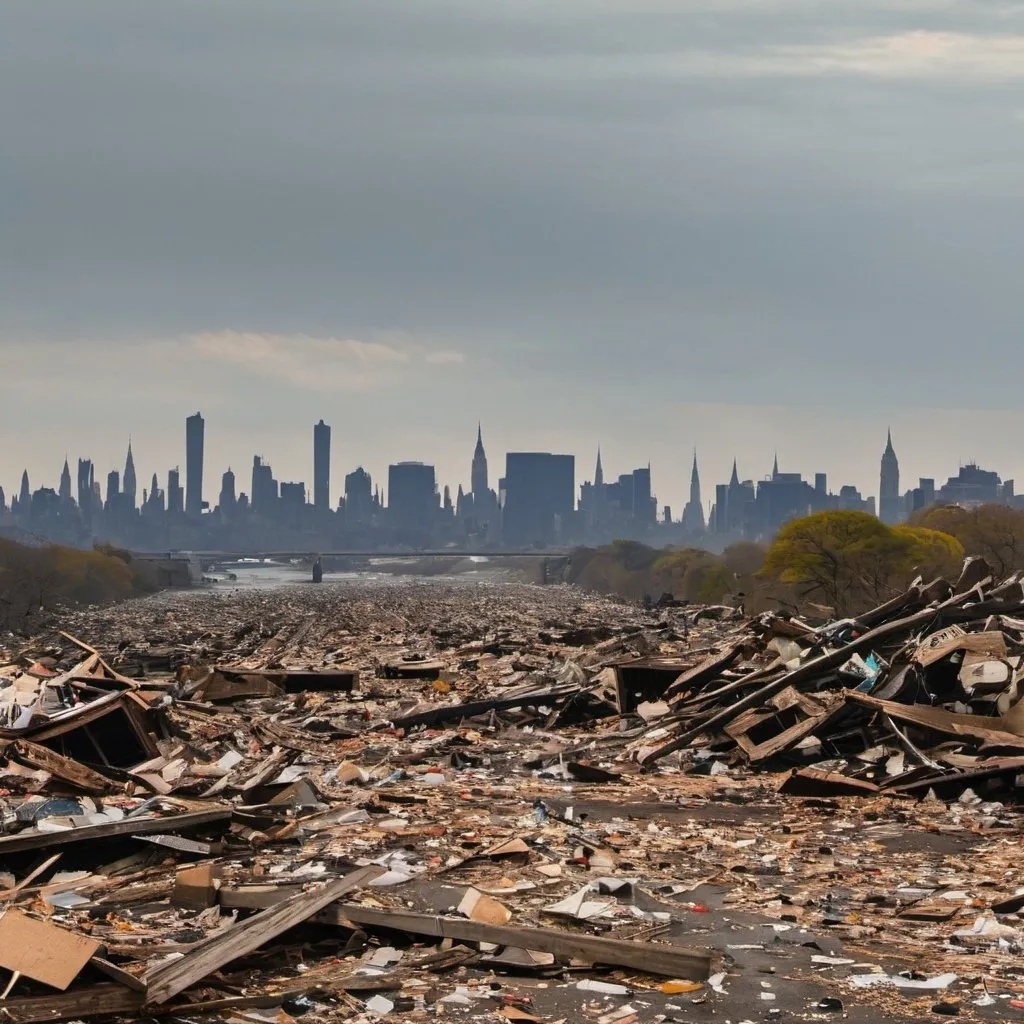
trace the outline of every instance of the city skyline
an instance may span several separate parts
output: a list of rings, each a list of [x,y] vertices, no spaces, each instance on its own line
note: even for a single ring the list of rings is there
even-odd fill
[[[346,474],[336,504],[330,491],[331,427],[322,418],[312,426],[312,481],[277,479],[271,463],[259,454],[253,456],[250,490],[243,491],[230,464],[222,473],[217,501],[204,499],[205,419],[199,411],[186,417],[184,487],[179,463],[167,469],[163,489],[158,471],[140,497],[132,441],[129,437],[123,472],[112,468],[104,486],[92,460],[77,459],[77,492],[73,492],[69,461],[66,456],[57,486],[32,485],[26,468],[8,506],[6,492],[0,486],[0,524],[79,544],[98,539],[170,546],[173,536],[195,540],[212,530],[228,547],[253,528],[266,539],[282,529],[319,543],[333,536],[364,535],[385,546],[482,540],[514,547],[551,542],[608,540],[620,535],[662,544],[706,538],[766,540],[790,517],[828,509],[862,509],[893,525],[932,505],[995,501],[1020,505],[1013,481],[972,461],[947,480],[921,477],[915,483],[901,470],[890,427],[880,461],[878,495],[864,494],[854,485],[835,482],[826,469],[813,471],[813,480],[780,465],[775,450],[771,472],[762,477],[740,474],[735,456],[728,483],[713,483],[713,496],[703,500],[696,447],[692,454],[688,498],[681,511],[658,499],[650,464],[605,479],[602,451],[598,445],[593,476],[577,475],[575,454],[506,452],[503,476],[492,489],[480,420],[477,427],[468,487],[439,480],[434,463],[403,459],[390,464],[384,486],[361,465]]]
[[[583,475],[577,474],[577,484],[593,477],[592,466],[598,447],[603,450],[606,468],[610,465],[617,471],[650,461],[659,510],[667,503],[678,520],[690,498],[692,459],[696,453],[702,481],[702,509],[705,521],[714,502],[714,485],[727,481],[735,459],[742,479],[763,480],[771,476],[772,462],[777,456],[783,473],[800,473],[809,479],[824,468],[831,488],[851,483],[866,498],[880,499],[878,452],[861,450],[872,469],[865,480],[847,479],[830,467],[828,451],[815,463],[793,465],[784,448],[751,439],[750,457],[742,450],[729,456],[723,465],[711,463],[698,447],[680,451],[678,464],[661,462],[640,452],[621,458],[613,431],[605,430],[605,437],[588,450],[572,450],[547,441],[540,444],[500,444],[497,439],[488,441],[492,460],[510,450],[566,450],[575,456]],[[286,461],[271,454],[274,437],[261,446],[260,436],[248,435],[244,443],[257,446],[247,454],[241,449],[226,463],[219,457],[218,432],[224,426],[205,412],[203,498],[212,507],[217,503],[223,470],[231,468],[240,480],[237,491],[249,493],[249,474],[254,453],[268,461],[278,480],[304,483],[310,504],[314,499],[313,422],[306,425],[302,456]],[[395,452],[380,464],[358,458],[361,444],[355,437],[348,441],[338,422],[321,417],[331,429],[329,473],[331,508],[336,508],[345,475],[362,466],[377,485],[386,490],[388,466],[401,461],[420,461],[435,467],[439,490],[448,485],[454,495],[460,485],[468,492],[472,485],[471,462],[466,458],[464,437],[453,474],[445,475],[452,460],[432,458],[421,438],[412,453]],[[125,434],[125,448],[111,463],[92,457],[93,471],[105,494],[108,473],[124,474],[126,449],[131,443],[138,470],[137,501],[156,471],[161,487],[165,486],[167,468],[178,467],[182,486],[187,492],[187,455],[185,433],[179,424],[178,454],[161,436],[159,450],[172,450],[172,461],[160,466],[139,452],[147,452],[146,430]],[[965,465],[998,466],[1004,479],[1024,479],[1024,466],[1019,475],[993,457],[970,457],[946,460],[934,454],[922,463],[927,471],[916,468],[896,427],[891,432],[900,458],[901,493],[914,486],[919,477],[944,479]],[[9,500],[19,492],[22,471],[27,470],[33,491],[39,486],[58,487],[63,455],[57,461],[56,471],[37,461],[17,468],[17,447],[0,448],[0,465],[16,467],[0,476],[0,485]],[[73,471],[77,458],[89,458],[88,451],[66,452]],[[860,428],[857,439],[869,447],[872,439]],[[87,432],[79,432],[79,445],[89,448]],[[491,470],[494,480],[504,472],[503,463]],[[756,451],[767,459],[762,468],[752,455]],[[474,432],[483,420],[473,421]],[[524,437],[537,436],[524,430]]]

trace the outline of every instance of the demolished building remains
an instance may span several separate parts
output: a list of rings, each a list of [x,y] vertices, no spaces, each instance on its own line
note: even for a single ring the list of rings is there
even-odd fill
[[[982,560],[970,559],[956,582],[919,580],[893,599],[850,620],[819,622],[775,611],[747,619],[731,606],[638,608],[561,587],[403,582],[164,597],[66,615],[53,633],[0,645],[0,965],[6,972],[0,1010],[9,1022],[154,1017],[247,1021],[411,1019],[591,1021],[828,1018],[865,1003],[860,1019],[917,1020],[932,1012],[1001,1020],[1024,1012],[1024,872],[1017,857],[1024,765],[1024,573],[997,581]]]

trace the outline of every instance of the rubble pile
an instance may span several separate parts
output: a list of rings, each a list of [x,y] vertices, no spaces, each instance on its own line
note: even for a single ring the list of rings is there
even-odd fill
[[[1012,799],[1024,783],[1024,641],[1024,573],[994,586],[987,563],[977,558],[968,560],[958,583],[916,581],[905,593],[858,617],[814,627],[796,618],[767,614],[736,628],[701,664],[682,673],[665,691],[657,722],[630,747],[640,765],[650,766],[683,749],[688,763],[713,769],[719,757],[761,768],[803,763],[783,784],[781,792],[809,796],[865,795],[880,792],[902,795],[956,797],[971,785]]]
[[[11,1023],[143,1016],[240,1021],[333,1020],[631,1021],[723,1019],[916,1020],[932,1012],[974,1019],[1024,1018],[1024,870],[1016,853],[1022,815],[1013,805],[1024,779],[1024,719],[1018,699],[1024,660],[1024,575],[996,582],[982,561],[969,561],[957,583],[917,581],[907,592],[855,619],[818,623],[778,612],[749,619],[727,606],[637,608],[563,588],[436,580],[172,595],[63,616],[59,631],[30,640],[0,639],[0,1013]]]

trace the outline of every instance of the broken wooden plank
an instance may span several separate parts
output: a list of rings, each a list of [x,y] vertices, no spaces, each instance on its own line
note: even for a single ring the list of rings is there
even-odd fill
[[[998,727],[1000,723],[1000,718],[986,718],[982,716],[958,714],[940,708],[921,705],[905,705],[898,702],[884,700],[854,691],[846,691],[845,701],[883,712],[895,720],[905,722],[943,734],[960,738],[967,737],[989,744],[996,744],[1024,750],[1024,739]]]
[[[116,785],[111,779],[69,758],[63,756],[41,745],[22,739],[11,745],[15,759],[23,765],[48,772],[54,777],[88,794],[99,795],[109,792]]]
[[[133,1015],[143,1006],[143,995],[119,984],[101,983],[81,990],[49,995],[6,999],[2,1005],[2,1013],[5,1024],[39,1024],[90,1017],[121,1015]]]
[[[61,859],[64,853],[57,853],[48,858],[38,865],[20,882],[13,887],[4,891],[0,891],[0,901],[5,901],[11,899],[27,887]]]
[[[91,966],[119,984],[133,991],[144,995],[147,988],[141,979],[104,958],[98,955],[92,957],[89,962]]]
[[[0,838],[0,858],[5,854],[146,833],[171,832],[188,829],[215,822],[230,820],[232,813],[231,807],[217,807],[209,810],[152,818],[127,818],[121,821],[57,831],[38,832],[34,830]]]
[[[999,658],[1006,658],[1007,650],[1004,634],[1000,631],[968,633],[958,627],[951,627],[928,637],[915,652],[914,659],[918,664],[926,667],[957,651],[989,655]]]
[[[825,724],[843,703],[836,695],[823,694],[814,696],[801,694],[790,686],[773,697],[761,708],[749,709],[725,726],[723,731],[738,744],[753,765],[786,751]],[[755,730],[762,736],[766,731],[772,734],[756,743],[749,734]]]
[[[368,866],[357,870],[322,887],[298,894],[222,933],[215,934],[195,944],[183,957],[155,967],[146,974],[147,1002],[154,1004],[163,1003],[233,960],[252,952],[260,946],[314,915],[341,896],[368,883],[383,873],[384,869],[377,866]]]
[[[812,768],[801,768],[793,771],[778,789],[779,793],[798,796],[815,797],[850,796],[873,796],[879,794],[879,788],[876,784],[837,773],[823,771]]]
[[[487,924],[475,921],[388,909],[379,909],[345,904],[330,907],[317,916],[317,921],[348,927],[356,925],[473,942],[484,942],[551,953],[558,957],[627,968],[668,977],[704,981],[710,974],[711,956],[694,950],[667,944],[607,938],[566,932],[555,929]]]
[[[723,651],[710,655],[699,664],[681,673],[664,691],[663,698],[668,699],[680,693],[715,679],[727,668],[735,662],[742,652],[744,644],[742,640],[726,647]]]
[[[523,693],[518,695],[467,702],[462,704],[437,707],[422,712],[410,714],[392,720],[391,724],[394,728],[409,729],[423,725],[432,726],[473,717],[492,711],[509,710],[530,705],[546,704],[559,699],[583,692],[580,687],[573,685]]]

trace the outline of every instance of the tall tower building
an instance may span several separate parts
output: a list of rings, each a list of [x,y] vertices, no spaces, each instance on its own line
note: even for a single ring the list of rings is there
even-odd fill
[[[94,472],[91,460],[78,459],[77,468],[77,498],[80,512],[86,529],[91,531],[93,516],[94,503],[93,494]]]
[[[322,419],[313,427],[314,460],[313,483],[313,496],[315,509],[326,512],[330,510],[330,461],[331,429]]]
[[[222,482],[219,500],[219,506],[222,516],[229,517],[235,512],[237,504],[236,485],[235,475],[230,467],[222,476]]]
[[[701,533],[705,530],[705,523],[702,504],[699,475],[696,452],[694,451],[691,473],[689,500],[684,510],[683,517],[683,526],[688,532]]]
[[[122,493],[124,497],[124,503],[128,510],[133,511],[136,507],[137,485],[135,468],[130,439],[122,482]]]
[[[107,480],[106,512],[115,513],[119,506],[121,492],[120,485],[120,475],[117,470],[113,470],[108,473]]]
[[[68,461],[66,456],[60,479],[58,495],[60,500],[63,505],[69,504],[72,499],[72,489],[70,469]]]
[[[186,419],[186,483],[185,512],[190,517],[199,518],[202,513],[203,503],[202,499],[205,425],[202,415],[198,412]]]
[[[479,509],[480,503],[486,500],[489,489],[488,469],[487,460],[482,440],[482,428],[478,422],[478,434],[472,462],[471,475],[471,488],[474,500]]]
[[[881,459],[879,501],[879,515],[882,521],[887,524],[897,524],[901,519],[901,506],[898,459],[893,447],[890,430],[887,437],[887,444]]]
[[[167,498],[167,510],[169,514],[176,516],[181,514],[184,510],[183,488],[180,485],[180,470],[176,467],[168,471]]]

